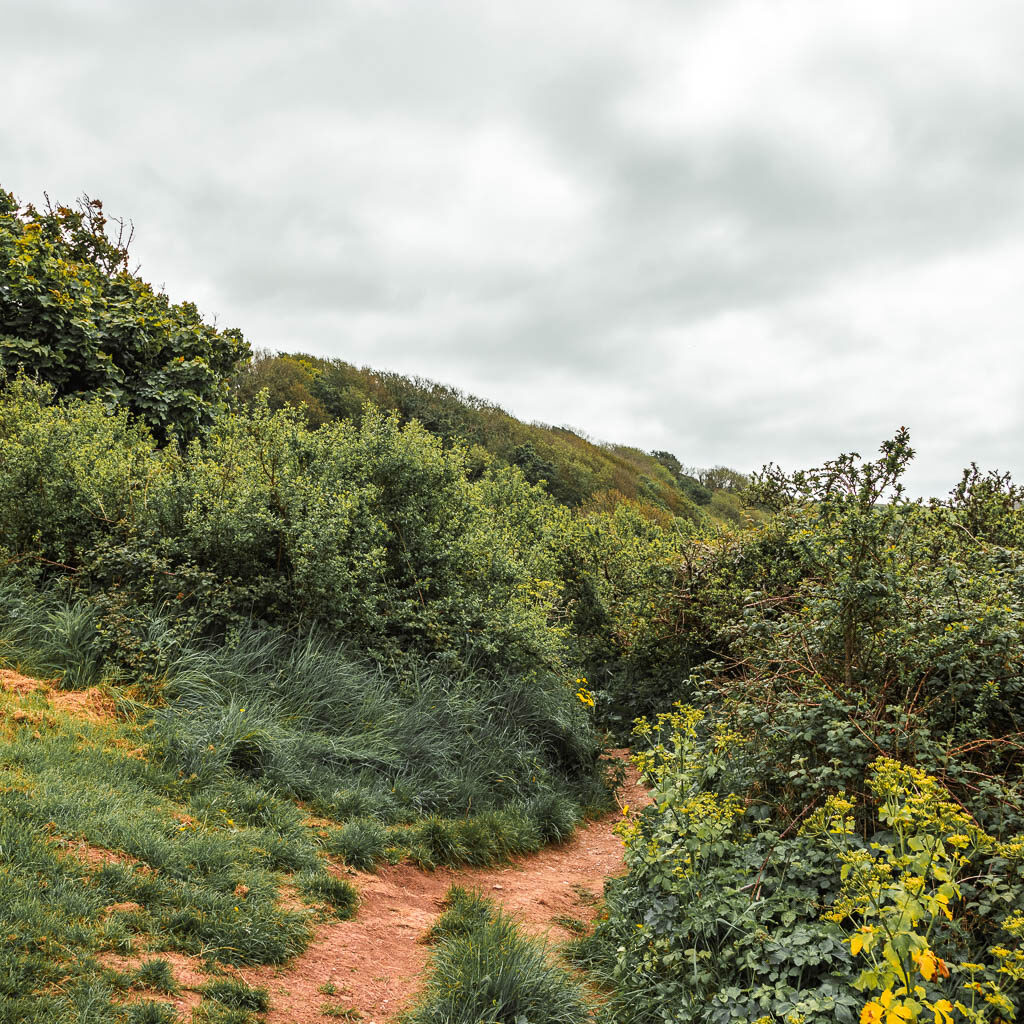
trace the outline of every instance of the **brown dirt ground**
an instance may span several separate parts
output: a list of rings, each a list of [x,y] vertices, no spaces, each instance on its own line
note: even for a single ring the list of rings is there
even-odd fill
[[[49,684],[23,675],[11,669],[0,669],[0,689],[20,695],[27,695],[41,689],[46,689]]]
[[[445,894],[452,884],[478,889],[498,902],[532,934],[563,941],[573,934],[556,922],[560,916],[588,922],[594,917],[605,879],[623,873],[623,846],[613,829],[620,815],[612,815],[581,828],[572,840],[501,867],[484,869],[439,869],[429,873],[407,864],[383,868],[378,874],[347,872],[359,889],[361,900],[356,919],[322,925],[306,952],[284,968],[259,968],[240,971],[251,984],[266,986],[272,995],[267,1024],[308,1024],[331,1019],[320,1011],[327,1004],[358,1010],[366,1024],[386,1024],[408,1006],[417,993],[430,951],[420,939],[440,914]],[[620,806],[640,807],[649,799],[631,771],[619,796]],[[339,996],[327,998],[317,988],[333,983]]]
[[[42,691],[53,710],[65,713],[94,723],[114,720],[115,714],[115,703],[96,686],[80,691],[62,691],[54,688],[54,680],[40,680],[31,678],[11,669],[0,669],[0,689],[22,697]]]

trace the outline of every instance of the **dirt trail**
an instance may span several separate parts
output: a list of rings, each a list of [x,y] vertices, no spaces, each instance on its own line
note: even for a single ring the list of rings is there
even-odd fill
[[[428,873],[407,864],[384,868],[378,873],[349,875],[360,890],[361,903],[355,920],[322,925],[306,952],[285,968],[243,970],[248,982],[268,987],[272,999],[267,1024],[305,1024],[332,1019],[320,1011],[326,1006],[358,1010],[366,1024],[387,1024],[410,1003],[419,988],[430,950],[418,940],[439,916],[444,895],[452,884],[478,889],[498,902],[532,933],[561,940],[571,937],[571,932],[557,922],[560,917],[587,922],[593,917],[606,878],[623,873],[623,845],[613,829],[622,814],[613,814],[580,829],[572,840],[500,867],[481,869],[439,869]],[[619,795],[620,806],[640,807],[649,799],[631,770]],[[317,989],[333,984],[339,995],[329,998]],[[626,751],[613,752],[624,759]]]

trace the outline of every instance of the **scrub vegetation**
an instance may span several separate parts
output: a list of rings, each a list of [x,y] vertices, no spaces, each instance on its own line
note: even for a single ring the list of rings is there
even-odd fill
[[[286,962],[305,948],[318,924],[359,913],[351,873],[405,860],[426,869],[497,863],[569,838],[583,818],[611,807],[602,749],[628,736],[655,803],[623,818],[628,874],[609,883],[598,926],[572,943],[577,980],[494,906],[460,889],[431,933],[435,951],[423,998],[408,1021],[782,1022],[1010,1021],[1020,1009],[1024,964],[1024,495],[1007,477],[970,467],[945,501],[908,501],[899,483],[914,452],[902,430],[870,461],[851,454],[804,473],[689,470],[673,455],[596,444],[568,429],[522,424],[498,408],[440,385],[305,356],[250,353],[240,334],[207,326],[192,305],[173,305],[131,273],[124,231],[117,239],[97,202],[37,210],[0,196],[0,710],[0,1022],[183,1020],[173,957],[192,956],[209,978],[193,988],[195,1021],[257,1021],[269,995],[240,981],[236,968]]]

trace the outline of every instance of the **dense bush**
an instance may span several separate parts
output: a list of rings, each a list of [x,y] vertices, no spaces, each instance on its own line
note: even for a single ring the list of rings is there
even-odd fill
[[[627,831],[630,875],[608,891],[610,916],[583,951],[617,988],[612,1019],[627,1021],[981,1021],[1009,1020],[1021,1002],[1024,829],[1024,557],[1019,493],[1005,477],[969,471],[948,503],[906,501],[899,480],[913,452],[902,431],[872,463],[846,455],[816,471],[788,476],[770,468],[755,485],[758,499],[775,513],[734,558],[743,591],[722,589],[715,628],[722,642],[718,676],[696,673],[687,692],[704,710],[680,709],[639,725],[640,762],[656,802]]]
[[[467,479],[465,450],[446,449],[416,424],[399,427],[395,417],[368,411],[358,428],[339,422],[311,432],[294,413],[257,407],[252,414],[220,417],[206,441],[178,450],[160,449],[123,415],[108,417],[99,401],[54,404],[51,391],[20,378],[0,401],[0,552],[5,561],[71,572],[81,585],[104,591],[110,608],[171,605],[223,630],[255,619],[291,627],[319,626],[380,661],[430,655],[453,667],[477,663],[534,673],[562,669],[565,639],[553,618],[557,591],[542,538],[547,527],[546,498],[509,468],[472,483]]]
[[[678,518],[662,523],[654,522],[627,501],[618,501],[610,510],[578,516],[565,523],[557,540],[558,574],[563,582],[564,604],[570,619],[573,650],[597,696],[601,723],[625,736],[634,717],[661,709],[690,691],[690,675],[705,662],[725,656],[730,640],[728,623],[743,590],[745,549],[739,536],[709,524],[698,526]]]
[[[433,381],[355,367],[341,360],[329,360],[301,354],[258,352],[238,373],[233,384],[240,401],[251,405],[265,389],[272,409],[295,405],[314,426],[332,419],[360,420],[366,403],[397,412],[403,423],[415,420],[447,445],[461,445],[504,464],[517,466],[531,483],[542,483],[556,501],[575,508],[586,504],[605,491],[642,503],[655,514],[659,512],[695,520],[701,518],[696,506],[711,504],[714,485],[736,488],[744,476],[719,466],[708,487],[686,474],[676,457],[666,452],[647,453],[626,446],[595,443],[569,428],[523,423],[493,404]]]
[[[164,437],[171,432],[189,437],[209,421],[228,396],[227,382],[249,352],[238,330],[219,330],[205,323],[192,303],[174,304],[130,272],[128,246],[122,227],[114,240],[99,200],[83,200],[76,209],[60,206],[46,208],[20,207],[12,195],[0,189],[0,368],[12,375],[20,368],[53,386],[58,394],[99,396],[107,409],[127,409]]]

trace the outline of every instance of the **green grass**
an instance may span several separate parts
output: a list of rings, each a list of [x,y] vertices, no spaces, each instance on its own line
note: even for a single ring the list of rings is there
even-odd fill
[[[424,994],[419,1004],[403,1018],[403,1024],[479,1024],[484,1021],[528,1021],[532,1024],[583,1024],[591,1019],[580,988],[565,970],[554,964],[550,950],[544,944],[527,938],[510,919],[477,894],[454,888],[448,892],[447,908],[430,935],[437,944],[432,956]]]
[[[132,983],[138,987],[149,988],[169,994],[177,992],[179,988],[174,978],[170,965],[166,960],[158,959],[152,959],[144,962],[137,968],[132,977]]]
[[[132,755],[146,740],[141,727],[128,723],[92,724],[47,710],[42,694],[19,699],[0,694],[0,841],[5,867],[0,873],[0,933],[11,937],[0,948],[0,1021],[162,1020],[160,1004],[117,1008],[96,956],[104,952],[130,955],[139,951],[142,936],[149,950],[175,950],[229,963],[280,963],[302,950],[310,934],[306,915],[281,909],[277,903],[278,861],[315,865],[318,853],[311,837],[255,787],[217,791],[218,808],[210,807],[172,772]],[[170,992],[175,988],[166,961],[151,958],[126,977],[114,976],[112,981]],[[104,854],[107,863],[78,859],[76,852],[82,843]],[[108,907],[132,903],[139,909],[111,913]]]
[[[100,656],[104,642],[95,608],[85,600],[65,601],[0,579],[0,664],[56,680],[61,689],[101,684],[118,710],[119,720],[94,723],[59,713],[43,693],[0,696],[0,934],[15,936],[0,947],[0,1024],[161,1019],[165,1003],[124,1003],[131,988],[170,993],[176,990],[163,950],[197,955],[210,965],[279,964],[302,952],[310,937],[313,913],[283,909],[278,892],[285,881],[297,885],[307,903],[347,918],[359,903],[354,887],[324,870],[327,854],[363,870],[404,857],[424,866],[497,863],[568,835],[580,818],[579,805],[602,795],[593,775],[580,768],[590,755],[562,695],[538,680],[501,683],[470,675],[457,679],[424,671],[395,677],[352,661],[334,646],[263,631],[239,635],[227,647],[199,643],[158,618],[145,620],[146,672],[136,678]],[[253,1009],[218,1002],[208,994],[195,1019],[221,1024],[250,1019]],[[139,956],[149,959],[121,973],[101,967],[98,955]],[[339,824],[324,830],[306,823],[310,811]]]
[[[343,863],[359,870],[370,871],[385,858],[388,847],[388,834],[382,825],[374,819],[358,819],[349,822],[341,828],[333,831],[325,843],[327,851],[340,858]]]
[[[266,988],[249,986],[245,981],[230,979],[218,979],[207,983],[201,989],[204,996],[232,1009],[265,1012],[269,1007],[269,996]]]
[[[306,902],[314,904],[326,904],[337,918],[346,919],[355,916],[358,903],[358,894],[355,888],[345,880],[334,876],[323,870],[305,872],[297,877],[297,884]]]
[[[170,1024],[180,1020],[174,1007],[170,1004],[150,1000],[146,1000],[131,1004],[127,1011],[127,1018],[128,1024]]]

